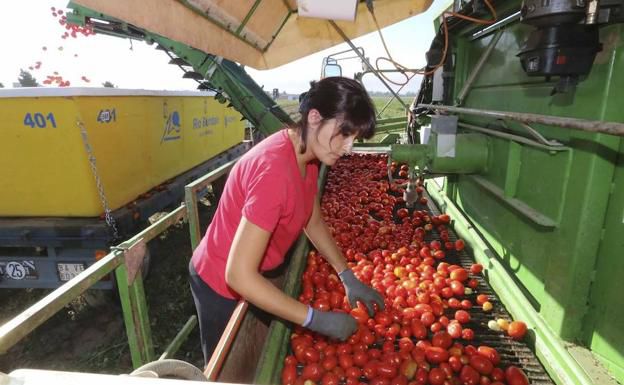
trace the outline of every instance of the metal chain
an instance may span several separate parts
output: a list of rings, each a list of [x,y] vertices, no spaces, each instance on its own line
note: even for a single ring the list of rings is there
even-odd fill
[[[87,131],[83,123],[77,118],[77,124],[80,129],[83,142],[88,158],[91,169],[96,182],[96,185],[101,203],[104,210],[106,224],[112,229],[114,241],[119,239],[119,235],[116,223],[114,218],[111,214],[111,211],[107,201],[101,179],[97,171],[96,160],[92,147],[89,143]]]

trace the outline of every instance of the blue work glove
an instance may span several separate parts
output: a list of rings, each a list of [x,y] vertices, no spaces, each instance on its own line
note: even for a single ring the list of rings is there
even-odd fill
[[[352,335],[358,328],[356,320],[351,316],[345,313],[330,311],[320,311],[308,306],[308,315],[303,325],[301,325],[313,331],[338,340],[344,341]]]
[[[384,302],[382,296],[375,290],[359,281],[351,269],[347,269],[338,274],[345,288],[347,298],[352,308],[357,307],[357,301],[360,301],[367,309],[370,317],[373,317],[375,312],[374,310],[373,303],[377,303],[379,311],[384,309]]]

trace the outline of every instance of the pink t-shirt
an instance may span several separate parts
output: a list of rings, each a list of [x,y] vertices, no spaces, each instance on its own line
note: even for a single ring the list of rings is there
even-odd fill
[[[263,229],[272,233],[259,269],[263,271],[274,269],[284,261],[285,254],[300,234],[310,218],[317,190],[318,164],[307,164],[305,179],[300,173],[296,159],[295,149],[285,129],[266,138],[245,154],[232,168],[216,211],[205,235],[193,254],[192,262],[198,275],[216,292],[226,298],[237,299],[241,297],[228,286],[225,280],[225,268],[232,241],[242,216]]]

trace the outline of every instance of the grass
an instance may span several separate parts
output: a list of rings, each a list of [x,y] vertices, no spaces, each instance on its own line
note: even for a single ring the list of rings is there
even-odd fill
[[[388,96],[373,96],[372,99],[378,114],[384,109],[379,119],[383,119],[393,117],[400,117],[405,116],[404,108],[399,101]],[[299,103],[295,100],[279,99],[275,102],[294,118],[298,116],[298,109]],[[412,101],[407,97],[402,97],[406,104],[408,104]],[[384,110],[385,105],[392,99],[392,101]]]

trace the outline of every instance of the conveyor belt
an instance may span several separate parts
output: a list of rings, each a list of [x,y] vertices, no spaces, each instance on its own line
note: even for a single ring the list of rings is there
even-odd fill
[[[477,294],[485,294],[489,296],[489,300],[493,305],[492,311],[485,313],[478,304],[470,309],[471,319],[467,326],[473,329],[476,337],[469,343],[476,346],[484,344],[496,349],[499,353],[501,358],[500,368],[504,368],[510,365],[514,365],[523,369],[527,375],[532,385],[555,385],[533,352],[526,343],[514,340],[502,332],[494,331],[488,328],[487,324],[489,320],[500,318],[509,320],[513,319],[504,307],[494,292],[484,279],[483,275],[479,274],[478,276],[470,275],[480,282],[474,293],[465,297],[475,303]],[[446,262],[460,265],[468,270],[474,262],[474,257],[465,249],[460,252],[452,253],[445,258]],[[424,195],[428,197],[428,211],[433,215],[442,214],[425,191]],[[458,238],[452,227],[448,226],[449,238],[453,243]],[[447,317],[452,318],[454,309],[449,309],[444,313]],[[431,241],[440,237],[431,237],[430,232],[426,240]]]

